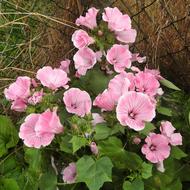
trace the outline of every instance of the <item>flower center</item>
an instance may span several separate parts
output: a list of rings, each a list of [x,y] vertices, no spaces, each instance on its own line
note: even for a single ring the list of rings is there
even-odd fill
[[[117,59],[116,58],[112,58],[114,59],[112,60],[115,65],[117,63]]]
[[[73,109],[77,109],[77,107],[76,103],[72,103],[71,106]]]
[[[155,145],[151,145],[150,148],[151,151],[156,151],[156,146]]]
[[[131,119],[135,119],[136,114],[132,111],[131,110],[128,114]]]

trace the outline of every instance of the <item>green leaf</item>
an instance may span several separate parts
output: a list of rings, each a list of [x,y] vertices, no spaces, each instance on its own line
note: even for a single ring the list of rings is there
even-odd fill
[[[142,160],[140,156],[133,152],[125,151],[125,156],[126,166],[128,169],[135,170],[140,168],[142,164],[143,161]]]
[[[146,136],[156,128],[152,123],[148,122],[147,122],[144,129],[140,131],[139,132],[144,135]]]
[[[57,182],[57,177],[54,172],[46,172],[48,173],[44,173],[41,177],[40,179],[39,186],[40,190],[56,190]]]
[[[113,135],[119,133],[119,132],[123,134],[125,133],[125,127],[124,127],[119,124],[115,125],[114,125],[113,129],[112,127],[111,130],[112,128],[111,133],[110,135]]]
[[[182,151],[179,147],[173,146],[175,147],[172,147],[171,153],[171,157],[172,157],[179,160],[182,158],[189,156],[188,155]]]
[[[182,185],[180,179],[179,179],[172,181],[172,183],[166,186],[164,186],[160,189],[163,190],[182,190]]]
[[[108,83],[111,77],[112,76],[106,76],[99,68],[95,68],[91,70],[87,72],[87,73],[84,78],[82,78],[85,82],[85,86],[87,87],[89,92],[93,92],[93,94],[97,95],[102,92],[105,88],[107,88]]]
[[[123,184],[123,190],[132,190],[132,186],[131,188],[132,185],[130,181],[125,181]]]
[[[189,111],[188,118],[189,124],[190,126],[190,113]]]
[[[103,186],[104,182],[111,182],[112,180],[112,169],[113,165],[111,161],[108,157],[103,157],[95,161],[92,157],[88,156],[83,156],[82,158],[78,160],[76,164],[77,166],[77,182],[84,182],[88,186],[89,190],[98,190]]]
[[[172,115],[172,110],[168,108],[160,106],[159,106],[155,109],[157,109],[157,112],[163,115],[165,115],[171,117]]]
[[[144,190],[144,182],[140,179],[135,179],[133,182],[125,181],[123,185],[123,190]]]
[[[65,134],[65,135],[60,137],[59,144],[60,146],[60,150],[67,153],[72,154],[73,150],[72,152],[72,143],[70,143],[70,142],[72,138],[72,136]]]
[[[100,155],[103,156],[103,155],[106,156],[110,157],[116,167],[121,168],[125,168],[125,152],[123,148],[121,140],[116,137],[110,137],[106,140],[102,141],[98,143],[98,147]]]
[[[161,81],[160,79],[160,83],[164,86],[166,86],[166,87],[174,90],[181,91],[181,89],[179,88],[171,82],[166,79],[162,79]]]
[[[111,128],[108,127],[104,124],[98,124],[97,126],[96,124],[95,131],[95,136],[94,136],[96,140],[100,140],[105,139],[109,136],[111,132]]]
[[[152,164],[148,164],[145,162],[144,161],[142,165],[141,174],[142,178],[147,179],[151,177],[152,175],[152,166],[153,168]]]
[[[95,136],[94,136],[96,140],[101,140],[105,139],[110,136],[120,132],[121,133],[125,134],[124,133],[125,128],[124,127],[119,125],[115,125],[114,127],[110,128],[108,127],[104,124],[98,124],[97,126],[96,124],[95,131]]]
[[[29,170],[31,173],[32,174],[36,177],[38,177],[39,176],[41,172],[41,168],[42,158],[41,151],[40,149],[26,148],[25,151],[25,159],[26,161],[29,165]]]
[[[9,178],[4,178],[0,179],[0,189],[3,190],[20,190],[20,189],[15,179]]]
[[[73,153],[74,153],[82,147],[87,145],[88,142],[86,138],[77,136],[73,136],[71,140],[69,141],[72,143],[73,149]]]
[[[14,147],[18,142],[18,133],[14,126],[13,125],[9,117],[8,117],[1,115],[0,116],[0,157],[7,153],[8,149]]]
[[[136,169],[141,167],[142,161],[142,160],[137,154],[130,152],[124,150],[121,140],[116,137],[109,137],[108,139],[103,141],[99,142],[98,147],[100,154],[100,155],[104,155],[110,157],[114,164],[117,168],[121,168]]]

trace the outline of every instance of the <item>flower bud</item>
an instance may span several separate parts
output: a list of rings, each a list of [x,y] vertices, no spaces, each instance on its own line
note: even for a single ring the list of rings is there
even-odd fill
[[[134,137],[133,139],[133,143],[137,145],[140,144],[141,140],[139,137]]]
[[[103,32],[100,30],[98,30],[98,36],[103,36]]]
[[[98,148],[95,142],[91,142],[90,146],[91,152],[95,155],[99,154],[98,153]]]

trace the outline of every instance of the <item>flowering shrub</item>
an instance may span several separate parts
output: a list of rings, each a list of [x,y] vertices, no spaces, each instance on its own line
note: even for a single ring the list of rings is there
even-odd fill
[[[24,143],[23,152],[25,156],[20,159],[25,160],[23,166],[18,168],[21,173],[16,173],[15,181],[11,178],[4,178],[1,183],[6,185],[8,180],[12,180],[13,189],[55,189],[58,185],[62,189],[88,189],[92,190],[107,189],[139,190],[172,189],[182,189],[181,181],[187,181],[181,172],[185,165],[190,163],[186,161],[187,155],[180,147],[183,143],[180,126],[174,125],[172,121],[176,122],[171,109],[171,93],[182,93],[176,86],[162,77],[158,70],[151,70],[147,68],[141,70],[136,66],[146,61],[146,57],[142,57],[130,50],[130,44],[134,42],[137,34],[136,30],[132,28],[130,17],[126,14],[122,14],[118,8],[107,7],[102,14],[96,8],[90,8],[85,16],[80,16],[76,21],[76,25],[82,27],[73,33],[72,38],[73,44],[77,49],[72,61],[67,59],[62,61],[59,68],[54,68],[46,66],[38,70],[34,79],[26,76],[19,76],[16,81],[4,90],[5,98],[10,101],[12,110],[22,112],[19,124],[19,137]],[[2,145],[1,156],[5,155],[8,149],[15,146],[18,142],[18,138],[10,121],[2,116],[1,120],[5,122],[8,128],[12,130],[6,143]],[[179,164],[181,158],[184,165]],[[170,101],[169,107],[165,106]],[[190,172],[188,168],[186,172]]]

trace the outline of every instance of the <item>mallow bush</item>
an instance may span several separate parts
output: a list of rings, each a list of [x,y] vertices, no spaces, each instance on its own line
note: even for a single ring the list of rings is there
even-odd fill
[[[38,70],[35,77],[20,76],[4,90],[4,94],[10,105],[10,109],[20,113],[16,114],[15,126],[7,116],[0,116],[0,155],[2,159],[0,163],[0,189],[41,190],[53,190],[57,189],[72,190],[100,190],[121,190],[179,190],[183,189],[187,190],[190,179],[190,165],[188,152],[190,128],[188,118],[190,102],[185,94],[176,86],[161,76],[159,70],[146,68],[146,56],[140,56],[139,52],[131,52],[130,45],[136,41],[137,32],[132,26],[131,19],[127,14],[123,14],[118,8],[107,7],[101,12],[95,8],[90,8],[85,15],[77,18],[75,22],[79,29],[73,32],[71,39],[76,50],[72,59],[63,60],[58,67],[44,66]]]

